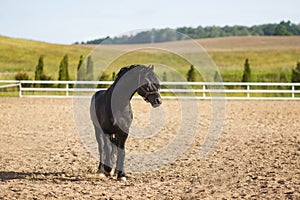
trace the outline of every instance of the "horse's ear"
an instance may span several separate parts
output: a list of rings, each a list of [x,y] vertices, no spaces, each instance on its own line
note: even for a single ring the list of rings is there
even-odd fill
[[[150,68],[153,72],[154,69],[154,65],[151,65]]]

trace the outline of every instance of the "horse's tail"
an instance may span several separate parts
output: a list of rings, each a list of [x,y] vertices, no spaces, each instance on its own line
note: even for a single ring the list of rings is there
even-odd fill
[[[92,121],[94,124],[95,125],[99,124],[96,113],[95,104],[95,93],[92,97],[90,107],[90,117]]]

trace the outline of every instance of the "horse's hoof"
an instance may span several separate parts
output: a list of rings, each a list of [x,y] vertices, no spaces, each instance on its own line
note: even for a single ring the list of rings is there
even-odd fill
[[[118,177],[118,181],[125,182],[127,181],[126,177],[124,176],[119,178]]]
[[[103,173],[99,173],[99,177],[101,178],[105,178],[107,176]]]
[[[120,181],[126,181],[126,176],[124,172],[122,171],[118,171],[117,169],[117,180]]]

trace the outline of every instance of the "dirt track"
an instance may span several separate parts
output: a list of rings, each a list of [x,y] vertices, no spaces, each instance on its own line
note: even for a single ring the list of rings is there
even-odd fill
[[[199,151],[205,134],[210,122],[210,101],[199,101],[200,128],[188,151],[171,165],[155,171],[139,173],[128,173],[129,178],[127,182],[118,182],[111,178],[100,179],[96,172],[98,162],[86,150],[79,139],[74,123],[72,108],[72,100],[58,99],[0,98],[0,199],[49,199],[53,198],[66,199],[143,199],[147,198],[154,199],[230,199],[235,198],[258,199],[300,199],[300,103],[296,101],[227,101],[226,118],[221,136],[211,154],[204,158],[199,158]],[[140,149],[144,151],[153,147],[158,148],[167,142],[158,139],[169,141],[167,136],[172,137],[172,130],[176,127],[170,127],[172,123],[167,123],[161,138],[159,134],[154,140],[148,139],[143,144],[130,137],[126,145],[128,149]],[[142,124],[147,122],[139,122],[139,113],[146,106],[144,102],[136,100],[133,105],[136,122]],[[164,101],[165,108],[172,108],[174,101]],[[172,115],[168,118],[172,121]]]

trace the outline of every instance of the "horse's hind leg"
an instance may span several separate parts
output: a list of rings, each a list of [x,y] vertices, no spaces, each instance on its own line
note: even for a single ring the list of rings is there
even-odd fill
[[[110,140],[108,135],[104,133],[95,126],[96,136],[97,141],[98,145],[98,149],[100,158],[100,162],[98,168],[98,173],[103,174],[107,176],[110,175],[110,174],[112,170],[111,155],[112,149]]]
[[[111,175],[113,165],[112,164],[112,160],[111,156],[112,152],[112,142],[110,140],[110,135],[108,134],[104,134],[103,138],[104,140],[104,149],[105,153],[104,162],[104,169],[106,173],[106,175]]]
[[[104,164],[105,153],[104,146],[104,139],[105,137],[102,129],[100,125],[96,114],[95,107],[95,94],[92,98],[90,108],[90,116],[93,123],[94,128],[95,132],[96,139],[98,144],[98,148],[99,156],[100,160],[98,168],[98,173],[105,175]]]
[[[100,160],[98,168],[98,173],[103,174],[104,174],[104,156],[105,158],[104,146],[103,135],[104,135],[102,131],[98,129],[96,125],[94,125],[96,138],[98,144],[98,148],[99,156]]]

